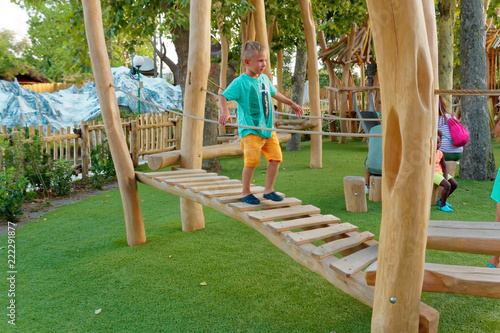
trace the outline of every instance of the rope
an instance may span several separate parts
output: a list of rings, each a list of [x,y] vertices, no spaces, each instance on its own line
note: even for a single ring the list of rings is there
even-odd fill
[[[235,124],[230,123],[232,127],[244,128],[256,130],[262,130],[273,131],[279,133],[301,134],[318,135],[328,136],[347,137],[380,137],[383,135],[377,134],[337,133],[317,131],[293,130],[289,130],[274,128],[272,129],[254,126]],[[116,90],[120,91],[133,98],[167,112],[181,116],[210,123],[219,124],[218,121],[195,116],[169,109],[133,95],[126,91],[118,87],[112,86]]]
[[[434,93],[440,95],[444,94],[455,95],[455,96],[464,95],[485,96],[500,96],[500,90],[467,90],[463,89],[457,90],[436,89]]]

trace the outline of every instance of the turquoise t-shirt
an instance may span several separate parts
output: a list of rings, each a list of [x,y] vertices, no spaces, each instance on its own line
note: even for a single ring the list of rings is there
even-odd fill
[[[368,137],[368,155],[365,162],[365,167],[371,174],[376,175],[382,175],[382,137]],[[382,134],[382,125],[376,125],[370,130],[370,134]]]
[[[237,114],[238,124],[273,129],[273,124],[272,108],[271,97],[278,91],[265,74],[261,74],[258,78],[252,78],[244,73],[234,80],[231,83],[222,94],[228,101],[236,101],[238,105]],[[252,133],[263,138],[270,138],[273,131],[265,130],[257,130],[242,128],[238,128],[240,138]]]
[[[495,180],[491,194],[491,198],[498,203],[500,203],[500,167],[499,169]]]

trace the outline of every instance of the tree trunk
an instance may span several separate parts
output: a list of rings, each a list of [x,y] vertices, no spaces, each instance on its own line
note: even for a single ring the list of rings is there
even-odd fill
[[[163,62],[167,65],[173,74],[174,80],[173,85],[179,85],[179,67],[167,56],[166,55],[166,48],[164,44],[162,44],[162,51],[158,50],[156,46],[152,40],[149,40],[153,47],[154,52],[160,59]]]
[[[185,94],[185,88],[187,68],[188,63],[189,45],[189,29],[185,29],[180,27],[178,27],[173,30],[173,34],[178,36],[173,42],[175,47],[178,58],[178,63],[177,65],[179,69],[179,83],[182,89],[183,95],[183,101]]]
[[[217,145],[217,138],[219,130],[219,125],[217,124],[206,122],[204,126],[203,135],[203,146],[213,145]],[[218,106],[213,95],[209,95],[206,99],[205,106],[205,119],[218,120]],[[212,158],[214,159],[202,160],[202,168],[210,172],[220,173],[222,169],[219,158]],[[216,63],[212,63],[209,79],[218,84],[220,83],[218,79],[220,66]],[[207,90],[208,90],[215,94],[218,94],[218,87],[211,84],[207,86]]]
[[[438,0],[438,9],[440,14],[440,18],[438,24],[438,51],[439,89],[453,89],[453,73],[454,51],[454,32],[455,22],[456,0]],[[446,95],[445,98],[450,110],[451,110],[452,100],[452,95]]]
[[[468,144],[464,148],[464,152],[460,164],[460,178],[476,180],[490,180],[495,178],[495,162],[492,149],[486,96],[463,96],[461,100],[462,122],[468,130],[470,137]],[[461,1],[460,19],[461,23],[460,38],[460,59],[461,89],[486,89],[487,76],[486,71],[484,4],[483,0]]]
[[[291,100],[298,104],[302,105],[304,97],[304,92],[307,69],[307,54],[306,50],[299,47],[297,47],[296,59],[295,64],[294,73],[292,77],[292,81]],[[301,134],[292,134],[291,140],[287,142],[286,149],[288,151],[297,151],[301,150]],[[291,112],[295,112],[292,109]],[[296,118],[295,116],[290,118]]]

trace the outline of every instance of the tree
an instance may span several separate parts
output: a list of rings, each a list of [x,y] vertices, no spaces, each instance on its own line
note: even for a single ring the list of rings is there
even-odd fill
[[[439,0],[437,6],[439,13],[439,18],[437,26],[438,28],[438,55],[439,87],[442,89],[453,89],[454,48],[454,36],[456,5],[456,0]],[[445,96],[448,105],[452,105],[451,95]]]
[[[463,156],[460,165],[460,178],[476,180],[490,180],[495,178],[495,162],[492,149],[486,96],[463,96],[461,100],[462,114],[462,121],[470,134],[470,141],[464,148]],[[483,0],[461,1],[460,19],[461,23],[460,36],[460,63],[461,89],[486,89],[487,85],[485,42],[485,20],[483,4]]]
[[[304,88],[306,79],[307,65],[307,53],[305,49],[297,47],[295,66],[294,73],[292,79],[292,90],[291,97],[292,101],[301,105],[303,101],[304,95]],[[301,134],[292,134],[291,141],[287,142],[286,149],[288,151],[297,151],[301,150]]]
[[[21,54],[26,46],[27,41],[15,42],[14,37],[14,32],[4,29],[0,31],[0,59],[3,59],[0,62],[0,78],[3,78],[5,80],[13,80],[16,74],[24,74],[28,73],[28,69],[25,62],[17,56]]]

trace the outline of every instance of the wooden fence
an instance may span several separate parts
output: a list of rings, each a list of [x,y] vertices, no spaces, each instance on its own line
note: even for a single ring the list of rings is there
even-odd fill
[[[83,84],[65,83],[35,83],[31,84],[22,84],[21,87],[38,93],[42,93],[46,92],[51,93],[61,90],[69,88],[74,85],[78,86],[80,89]]]
[[[44,143],[42,150],[50,155],[51,160],[61,160],[72,161],[74,169],[82,173],[83,177],[87,177],[90,165],[90,151],[107,141],[103,122],[93,122],[83,122],[79,125],[75,124],[73,128],[69,127],[58,130],[53,130],[50,125],[38,127],[38,133]],[[122,120],[122,126],[125,137],[134,166],[138,166],[140,156],[180,149],[181,129],[181,118],[168,113],[160,114],[141,114],[134,120],[130,119]],[[5,138],[10,138],[12,131],[2,125],[0,132]],[[35,127],[31,125],[28,129],[30,137],[36,134]],[[0,160],[0,170],[3,168]],[[32,139],[28,139],[23,142],[28,142]]]

